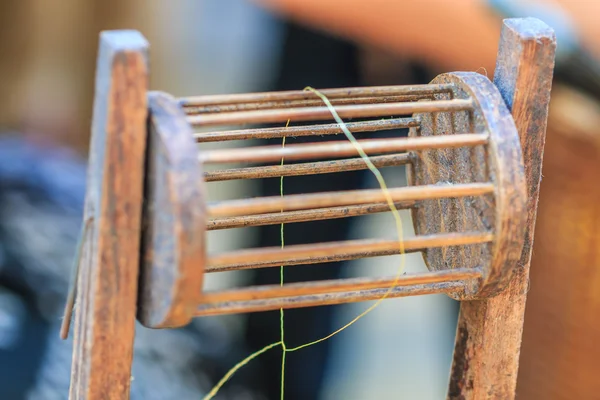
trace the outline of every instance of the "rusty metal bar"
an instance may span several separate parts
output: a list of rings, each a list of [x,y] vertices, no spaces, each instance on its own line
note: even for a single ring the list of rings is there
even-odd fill
[[[188,106],[183,109],[187,115],[193,115],[229,112],[248,111],[307,107],[322,106],[323,102],[320,98],[306,100],[285,100],[275,101],[257,102],[235,103],[231,104],[196,106]],[[357,97],[351,98],[330,99],[333,106],[356,104],[392,103],[416,101],[426,98],[422,95],[399,95],[397,96]]]
[[[315,159],[329,157],[357,156],[358,153],[354,144],[347,141],[330,142],[290,145],[285,147],[279,146],[263,146],[205,151],[199,154],[199,161],[207,164],[212,163],[232,163],[241,162],[245,163],[258,162],[272,162],[279,161],[283,158],[287,160],[296,160]],[[488,142],[488,135],[484,133],[466,133],[453,135],[414,137],[387,139],[368,139],[359,141],[360,145],[364,152],[370,155],[374,153],[393,153],[402,151],[421,150],[440,148],[450,148],[482,145]]]
[[[339,279],[310,282],[292,283],[283,285],[265,285],[234,289],[205,292],[202,298],[202,303],[213,303],[255,300],[332,293],[395,287],[466,280],[480,278],[482,273],[480,269],[474,268],[461,268],[457,269],[395,276]]]
[[[241,179],[253,179],[292,176],[312,175],[351,171],[369,169],[364,160],[360,158],[354,158],[352,159],[334,160],[321,162],[294,164],[241,168],[229,169],[207,172],[204,173],[204,180],[208,182]],[[370,157],[370,160],[376,168],[396,166],[402,165],[410,163],[410,155],[405,153],[401,154]]]
[[[289,246],[285,248],[275,247],[250,249],[231,252],[216,256],[209,257],[205,272],[218,272],[279,266],[289,266],[344,261],[362,258],[400,254],[400,243],[396,240],[373,240],[357,240]],[[415,252],[430,248],[467,245],[491,242],[494,238],[493,234],[485,232],[469,233],[444,233],[413,237],[404,240],[402,245],[405,252]]]
[[[303,126],[294,126],[269,128],[244,129],[196,133],[194,136],[197,142],[209,142],[239,140],[279,138],[286,137],[314,136],[321,135],[343,134],[343,132],[338,124],[322,124]],[[415,127],[419,126],[418,120],[412,118],[392,118],[371,121],[351,122],[346,123],[347,128],[353,133],[370,132]]]
[[[306,100],[317,99],[316,95],[312,92],[304,90],[295,90],[293,91],[283,91],[218,95],[213,95],[186,97],[178,99],[180,105],[186,108],[191,107],[258,102],[264,102],[292,100]],[[344,88],[322,89],[318,90],[330,99],[379,96],[420,95],[431,95],[444,92],[450,92],[454,86],[450,84],[426,84],[424,85],[383,86]]]
[[[374,203],[387,201],[386,192],[379,189],[328,192],[296,195],[263,197],[248,199],[222,201],[208,205],[208,215],[212,217],[220,217],[259,214],[342,206]],[[470,183],[466,184],[447,184],[401,187],[387,190],[393,201],[413,201],[431,199],[475,196],[493,193],[495,188],[492,183]]]
[[[289,120],[294,122],[324,120],[332,119],[331,112],[326,106],[312,107],[266,110],[230,112],[188,116],[186,121],[194,126],[210,126],[263,123],[284,123]],[[473,104],[471,100],[456,99],[458,100],[441,100],[400,103],[367,104],[355,105],[343,105],[335,107],[337,114],[342,118],[359,118],[408,115],[419,113],[464,111],[472,110]]]
[[[218,315],[257,312],[285,309],[341,304],[382,299],[382,297],[393,298],[441,293],[452,293],[463,289],[469,281],[453,281],[447,282],[394,287],[392,289],[386,288],[315,295],[307,295],[273,299],[232,302],[224,302],[216,304],[200,304],[196,312],[195,317]]]
[[[293,211],[287,212],[252,215],[231,217],[217,218],[210,219],[207,224],[207,230],[214,230],[236,228],[279,224],[284,223],[294,223],[310,221],[325,220],[352,217],[390,211],[389,205],[385,202],[360,205],[324,208],[320,209]],[[409,201],[407,202],[395,202],[394,206],[398,209],[406,209],[415,206],[416,201]]]

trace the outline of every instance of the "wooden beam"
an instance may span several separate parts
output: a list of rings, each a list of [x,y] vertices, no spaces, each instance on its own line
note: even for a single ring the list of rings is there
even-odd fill
[[[146,140],[147,94],[148,78],[147,41],[136,31],[114,31],[101,33],[97,66],[92,134],[84,220],[91,220],[92,228],[83,247],[83,255],[80,267],[75,315],[75,330],[73,360],[69,399],[99,400],[103,399],[124,400],[129,399],[137,295]]]
[[[504,20],[494,81],[511,112],[520,135],[528,189],[527,228],[524,248],[514,276],[507,289],[500,294],[487,300],[461,302],[454,357],[450,380],[448,398],[465,400],[474,399],[513,399],[515,394],[526,298],[529,282],[529,272],[538,199],[549,102],[553,73],[556,42],[553,30],[544,23],[534,18]]]

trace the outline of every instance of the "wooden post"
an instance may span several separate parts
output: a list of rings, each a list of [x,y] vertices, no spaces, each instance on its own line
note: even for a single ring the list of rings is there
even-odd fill
[[[506,290],[497,296],[484,301],[466,301],[461,303],[454,356],[448,394],[448,399],[513,399],[515,394],[526,299],[529,283],[529,269],[532,251],[533,237],[541,176],[542,161],[553,72],[556,43],[553,30],[544,23],[535,18],[509,19],[504,21],[500,43],[494,81],[513,116],[520,135],[528,189],[528,224],[524,248],[514,276]]]
[[[129,398],[137,295],[146,137],[148,69],[146,40],[136,31],[115,31],[101,33],[98,56],[91,144],[84,221],[91,221],[91,229],[83,246],[83,255],[80,267],[75,315],[75,331],[70,393],[70,399],[100,400]]]

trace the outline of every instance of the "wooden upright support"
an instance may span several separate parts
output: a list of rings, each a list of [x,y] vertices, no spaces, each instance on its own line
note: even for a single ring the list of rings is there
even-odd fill
[[[101,33],[98,58],[87,189],[84,220],[89,222],[90,229],[83,244],[83,253],[77,285],[73,362],[69,399],[104,400],[129,398],[138,280],[144,171],[146,143],[147,94],[148,78],[147,41],[136,31],[114,31]]]
[[[172,327],[186,323],[193,313],[201,282],[200,271],[192,268],[203,261],[204,210],[191,211],[201,197],[201,174],[191,133],[180,110],[169,100],[151,95],[152,118],[148,122],[148,78],[147,41],[136,31],[114,31],[101,34],[97,67],[96,90],[84,222],[85,230],[77,286],[74,347],[70,399],[101,400],[125,400],[129,399],[140,264],[143,206],[156,207],[165,212],[152,218],[154,210],[148,210],[144,224],[154,221],[157,230],[146,230],[144,256],[144,266],[184,268],[167,280],[162,273],[142,275],[142,306],[147,299],[149,309],[140,308],[140,320],[151,327]],[[521,255],[507,288],[496,296],[482,300],[462,301],[448,399],[514,399],[540,181],[541,170],[556,45],[553,31],[541,21],[533,19],[511,19],[504,22],[494,81],[512,114],[520,137],[528,195],[526,212],[527,228],[522,253],[520,242],[513,246],[515,258]],[[326,200],[333,204],[322,203],[321,194],[231,202],[206,210],[213,218],[281,211],[281,200],[289,212],[307,207],[307,198],[320,207],[382,202],[381,196],[367,201],[343,200],[349,195],[328,193]],[[188,117],[186,122],[213,123],[285,121],[290,111],[264,110],[259,113],[252,111],[229,113]],[[478,76],[482,98],[496,97],[495,104],[501,106],[503,114],[493,107],[490,111],[496,121],[509,121],[511,125],[494,124],[504,133],[511,133],[514,143],[499,135],[500,144],[518,150],[515,127],[495,89],[487,79]],[[407,113],[470,110],[478,103],[471,98],[444,101],[417,102],[393,109]],[[438,197],[444,186],[391,189],[399,202]],[[453,193],[484,194],[495,190],[491,184],[454,184]],[[249,160],[247,152],[215,152],[204,154],[202,161],[230,161],[233,153],[240,161]],[[330,114],[326,108],[295,110],[295,116],[329,118]],[[157,123],[169,122],[169,116],[179,116],[182,125],[171,125],[160,135],[154,135]],[[523,238],[522,230],[506,229],[501,232],[507,244]],[[169,296],[182,307],[173,311],[161,305]],[[370,104],[368,110],[387,113],[390,105]],[[496,197],[507,203],[506,207],[516,205],[515,196]],[[364,111],[362,105],[344,108],[349,115]],[[167,291],[147,291],[155,283],[166,284]],[[188,149],[174,157],[166,157],[182,145]],[[297,262],[305,251],[296,247],[293,259]],[[507,218],[509,228],[517,226],[519,218]],[[155,180],[146,187],[148,196],[144,199],[144,178]],[[237,297],[252,300],[255,293],[245,292]],[[505,247],[499,246],[491,256],[502,255]],[[266,158],[281,158],[268,148]],[[495,137],[491,135],[475,140],[480,144]],[[518,211],[510,215],[522,216],[523,195]],[[175,188],[170,197],[160,188]],[[168,250],[156,258],[152,250]],[[521,163],[511,169],[522,175]],[[172,235],[171,240],[163,241],[160,235]],[[281,260],[272,260],[271,265],[281,265]],[[455,80],[469,75],[453,74]],[[456,141],[459,134],[447,139],[435,139]],[[333,295],[346,295],[331,288]],[[233,263],[240,266],[239,253]],[[185,221],[172,223],[171,217]],[[185,174],[189,166],[195,173]],[[507,180],[510,185],[516,186],[515,180]],[[242,257],[246,266],[252,261]],[[463,134],[461,140],[474,137]],[[186,295],[178,298],[177,291]]]
[[[541,175],[542,161],[553,72],[556,42],[553,30],[544,23],[535,19],[505,19],[501,37],[494,81],[512,114],[519,132],[524,160],[528,191],[528,228],[521,258],[511,282],[504,292],[487,300],[461,302],[454,357],[450,380],[448,398],[465,400],[496,399],[513,399],[515,394],[526,298],[529,285],[529,273]]]

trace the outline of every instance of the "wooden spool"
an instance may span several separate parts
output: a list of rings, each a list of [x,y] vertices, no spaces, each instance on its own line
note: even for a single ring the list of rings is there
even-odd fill
[[[208,231],[349,217],[391,211],[382,190],[366,189],[206,202],[213,181],[338,173],[368,168],[351,142],[337,140],[279,146],[255,146],[199,151],[197,143],[304,136],[328,136],[343,132],[319,97],[311,91],[296,91],[175,98],[163,92],[149,92],[142,100],[132,88],[146,89],[144,42],[138,35],[114,33],[105,35],[99,60],[98,95],[94,124],[115,121],[110,127],[94,130],[90,176],[103,178],[92,180],[88,196],[88,218],[92,218],[91,249],[84,253],[78,284],[75,349],[71,398],[100,399],[127,399],[135,309],[140,323],[151,328],[174,328],[186,325],[194,317],[335,304],[414,295],[444,293],[463,301],[449,395],[453,398],[505,398],[514,396],[523,310],[513,305],[524,299],[524,292],[515,291],[513,299],[503,297],[509,287],[526,283],[537,197],[547,106],[547,97],[519,97],[517,88],[524,89],[526,74],[535,71],[541,77],[530,91],[547,96],[553,63],[554,41],[552,31],[537,19],[505,21],[495,84],[477,73],[444,73],[427,85],[331,89],[322,90],[354,134],[409,128],[409,136],[358,140],[377,168],[407,166],[410,186],[389,189],[396,208],[411,209],[416,236],[404,239],[404,251],[423,253],[429,272],[379,278],[359,278],[248,287],[216,291],[203,290],[204,274],[238,270],[321,263],[399,254],[398,238],[380,238],[237,250],[222,254],[205,254]],[[489,321],[507,320],[508,336],[489,329]],[[203,165],[241,164],[204,173]],[[119,355],[110,346],[114,340],[126,347]],[[147,125],[140,124],[138,110],[147,110]],[[135,118],[111,106],[116,103],[132,112]],[[284,128],[287,121],[312,124]],[[122,156],[128,152],[136,156],[125,164]],[[196,127],[211,129],[194,134]],[[481,350],[482,341],[493,347]],[[130,65],[139,65],[137,76]],[[115,236],[114,226],[124,229]],[[254,123],[268,126],[247,128]],[[510,371],[500,373],[502,364]],[[109,260],[121,260],[118,267]]]
[[[332,116],[313,92],[297,92],[175,99],[164,93],[149,94],[149,168],[146,176],[145,229],[138,318],[146,326],[156,328],[183,326],[195,316],[259,311],[372,299],[395,282],[396,277],[351,279],[244,288],[213,292],[202,291],[203,274],[246,269],[321,263],[396,254],[400,251],[397,239],[373,239],[242,250],[210,256],[205,255],[205,230],[308,221],[390,211],[381,190],[371,189],[234,200],[210,204],[202,203],[211,185],[202,181],[202,163],[270,163],[274,165],[222,169],[209,173],[209,181],[338,172],[368,168],[350,142],[336,141],[294,145],[229,148],[198,153],[191,125],[211,126],[270,122],[282,126],[266,129],[243,129],[229,133],[202,133],[195,140],[227,138],[281,137],[295,134],[282,127],[286,120],[332,120]],[[325,91],[337,107],[338,114],[352,118],[353,123],[372,131],[384,129],[393,124],[387,120],[368,121],[367,117],[401,116],[392,122],[411,129],[411,138],[361,139],[361,147],[381,166],[409,165],[412,186],[390,190],[399,207],[412,209],[417,236],[404,240],[406,252],[424,251],[431,273],[403,276],[395,285],[393,296],[442,292],[462,299],[481,297],[500,291],[510,278],[522,250],[525,224],[526,188],[518,132],[496,87],[484,77],[474,73],[441,75],[430,85],[410,87],[388,87]],[[335,124],[300,127],[308,135],[340,132]],[[279,165],[281,158],[302,163]]]

